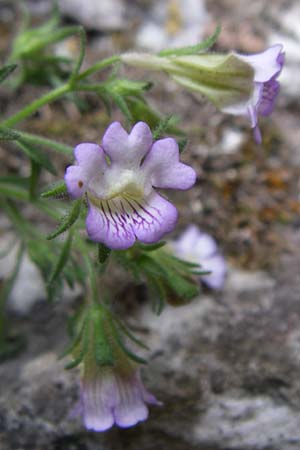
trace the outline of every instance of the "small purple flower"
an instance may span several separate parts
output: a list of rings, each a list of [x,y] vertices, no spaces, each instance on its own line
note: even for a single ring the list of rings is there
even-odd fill
[[[245,62],[250,64],[254,70],[254,83],[252,96],[249,100],[242,103],[228,106],[221,109],[225,112],[236,115],[241,115],[249,117],[254,132],[254,136],[257,143],[261,143],[262,139],[260,130],[258,126],[258,115],[267,116],[271,114],[274,108],[275,101],[280,89],[280,85],[277,79],[283,67],[284,61],[284,54],[282,51],[283,47],[281,44],[277,44],[260,53],[252,55],[247,55],[235,54]]]
[[[199,264],[203,270],[212,272],[208,275],[201,276],[201,280],[208,286],[213,289],[222,289],[225,279],[227,270],[225,261],[223,257],[219,252],[215,240],[209,235],[200,231],[196,225],[190,225],[181,235],[178,240],[172,242],[172,247],[177,256],[183,259]]]
[[[138,122],[128,134],[118,121],[109,126],[104,135],[102,147],[93,143],[81,143],[74,150],[76,164],[67,168],[65,179],[68,191],[74,199],[86,195],[89,207],[86,223],[88,235],[94,241],[103,243],[113,249],[126,249],[132,246],[137,239],[144,243],[155,243],[165,234],[173,230],[176,224],[178,215],[177,210],[170,202],[156,192],[155,188],[187,190],[194,185],[196,178],[195,171],[190,167],[180,162],[178,145],[174,139],[170,138],[161,139],[153,143],[151,131],[146,123]]]
[[[161,405],[152,394],[147,391],[143,385],[137,370],[133,370],[123,373],[113,368],[102,368],[101,373],[92,376],[86,373],[84,375],[81,387],[81,411],[83,416],[85,427],[90,430],[98,431],[104,431],[110,428],[115,424],[123,428],[131,427],[142,421],[146,420],[148,416],[148,409],[147,404]]]

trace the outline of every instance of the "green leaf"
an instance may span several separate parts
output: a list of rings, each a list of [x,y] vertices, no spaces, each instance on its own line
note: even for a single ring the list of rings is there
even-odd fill
[[[17,146],[32,160],[43,167],[51,173],[51,174],[56,175],[56,169],[55,169],[47,155],[42,151],[36,147],[24,142],[25,141],[21,139],[17,142]]]
[[[86,34],[84,28],[80,25],[77,32],[79,33],[80,41],[80,47],[79,54],[70,77],[70,84],[74,83],[79,72],[84,58],[86,46]]]
[[[64,232],[72,226],[78,218],[80,214],[82,203],[82,199],[79,199],[74,201],[71,208],[66,215],[62,219],[60,224],[56,230],[49,235],[47,237],[48,241],[53,239]]]
[[[31,173],[29,179],[29,197],[31,201],[34,201],[37,197],[37,186],[41,170],[41,166],[35,162],[36,161],[31,160]]]
[[[15,131],[11,130],[11,129],[0,126],[0,140],[17,140],[20,138],[20,134],[19,134]]]
[[[133,123],[133,118],[129,108],[128,107],[128,106],[125,99],[122,96],[115,94],[112,93],[112,97],[114,101],[117,106],[127,119],[130,123]]]
[[[168,116],[160,121],[158,125],[153,132],[153,139],[156,140],[163,136],[171,123],[172,121],[174,124],[174,117],[172,114]]]
[[[72,234],[70,231],[68,237],[65,241],[60,254],[56,263],[49,278],[48,285],[49,286],[55,282],[61,273],[65,266],[69,258],[71,248],[72,240]]]
[[[166,241],[160,241],[160,242],[152,244],[145,244],[139,243],[138,246],[141,250],[148,252],[151,252],[159,249],[166,245]]]
[[[1,68],[0,71],[0,83],[1,83],[16,69],[17,65],[15,64],[10,64],[12,65],[7,65]]]
[[[66,185],[64,181],[60,181],[50,187],[45,191],[41,193],[41,197],[45,198],[54,197],[56,198],[62,196],[67,193],[67,189]]]
[[[184,139],[181,139],[177,141],[179,149],[180,154],[183,153],[187,145],[188,141],[188,139],[186,138],[182,138]]]
[[[158,55],[163,57],[168,56],[178,56],[193,55],[202,52],[206,51],[212,47],[216,42],[218,38],[221,31],[221,27],[219,24],[212,35],[203,41],[193,46],[189,46],[180,48],[168,49],[161,51]]]
[[[28,191],[23,186],[10,183],[6,182],[1,182],[0,180],[0,195],[6,197],[12,198],[12,199],[24,201],[28,201]]]
[[[104,264],[109,256],[111,252],[111,249],[105,246],[104,244],[100,243],[98,245],[98,261],[100,264]]]

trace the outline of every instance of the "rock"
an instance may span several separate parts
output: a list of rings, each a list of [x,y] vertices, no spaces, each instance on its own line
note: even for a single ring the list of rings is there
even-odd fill
[[[167,2],[162,2],[158,1],[154,2],[152,9],[139,29],[136,38],[136,43],[138,47],[152,51],[158,51],[164,48],[180,47],[195,44],[203,38],[204,31],[209,21],[209,16],[206,10],[205,4],[203,0],[170,0]]]
[[[94,0],[59,0],[59,4],[61,12],[79,22],[88,29],[93,29],[101,31],[114,30],[119,30],[125,28],[125,8],[122,0],[100,0],[102,1]]]

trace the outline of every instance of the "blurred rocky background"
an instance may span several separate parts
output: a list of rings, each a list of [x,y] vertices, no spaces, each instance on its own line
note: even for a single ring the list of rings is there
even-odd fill
[[[255,145],[245,120],[219,114],[211,106],[179,88],[163,75],[150,74],[155,85],[148,97],[153,107],[159,111],[181,115],[181,125],[191,138],[184,158],[198,170],[199,180],[192,192],[175,195],[181,215],[178,231],[192,221],[216,238],[229,264],[228,278],[224,290],[216,294],[206,291],[191,304],[179,309],[166,308],[159,318],[152,315],[142,288],[123,280],[115,294],[115,300],[131,325],[151,346],[149,366],[144,374],[146,386],[164,403],[163,407],[153,407],[148,421],[128,430],[114,429],[104,434],[88,433],[79,419],[70,416],[78,398],[77,373],[63,371],[63,362],[56,360],[68,341],[65,322],[81,292],[67,292],[63,302],[53,305],[46,304],[39,274],[26,257],[23,262],[18,280],[10,298],[10,312],[16,332],[26,336],[26,347],[18,357],[0,364],[0,450],[300,450],[300,224],[299,220],[300,128],[300,6],[298,0],[218,0],[58,0],[64,23],[82,23],[88,32],[87,62],[129,49],[142,49],[155,52],[167,46],[190,45],[209,35],[219,22],[223,27],[215,50],[223,51],[257,52],[274,43],[283,43],[286,53],[286,65],[281,77],[282,91],[272,118],[262,121],[263,146]],[[73,144],[84,140],[99,141],[105,127],[110,121],[103,106],[91,98],[89,109],[82,116],[71,102],[58,103],[44,108],[24,125],[26,129]],[[19,2],[0,1],[0,55],[3,62],[20,21]],[[7,116],[43,91],[26,87],[13,94],[7,90],[0,90],[0,113]],[[19,154],[0,143],[1,174],[28,170]],[[37,24],[48,18],[53,5],[50,0],[26,0],[26,4]],[[14,239],[7,221],[1,216],[0,244],[3,248]],[[77,38],[71,38],[58,48],[61,53],[76,54]],[[0,260],[0,273],[2,280],[10,273],[13,256]],[[147,73],[121,68],[122,73],[135,79],[147,79]],[[67,161],[57,160],[62,172]],[[113,119],[121,119],[120,112],[113,111]]]

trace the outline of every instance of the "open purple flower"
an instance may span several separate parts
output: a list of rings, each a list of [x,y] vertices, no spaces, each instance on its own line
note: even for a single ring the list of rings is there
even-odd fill
[[[195,183],[196,177],[195,171],[190,167],[180,162],[178,145],[174,139],[170,138],[161,139],[153,143],[151,131],[146,123],[138,122],[128,134],[118,121],[109,126],[104,135],[102,147],[93,143],[81,143],[74,149],[76,164],[67,168],[65,179],[68,191],[73,198],[78,198],[86,194],[89,206],[86,224],[89,237],[94,241],[103,243],[113,249],[126,249],[132,246],[137,239],[145,243],[153,243],[161,239],[163,235],[173,230],[177,221],[177,209],[168,201],[156,192],[155,188],[177,189],[184,190],[189,189]]]
[[[274,108],[275,101],[280,89],[280,85],[277,79],[282,69],[284,62],[284,54],[282,51],[283,47],[281,44],[277,44],[260,53],[252,55],[245,55],[237,54],[237,56],[245,62],[250,64],[254,70],[254,84],[252,96],[246,101],[241,103],[228,106],[221,108],[225,112],[236,115],[243,115],[249,117],[251,122],[251,126],[254,130],[254,136],[257,143],[261,143],[262,139],[260,130],[258,126],[258,115],[267,116],[271,114]]]
[[[97,431],[104,431],[110,428],[115,424],[121,427],[126,428],[136,425],[138,422],[146,420],[148,416],[148,409],[147,404],[161,405],[152,394],[147,391],[143,385],[137,370],[133,370],[123,373],[116,369],[107,367],[102,369],[100,374],[95,376],[91,376],[87,373],[84,374],[81,389],[81,404],[80,408],[83,415],[84,423],[87,429]]]
[[[227,270],[225,261],[222,255],[219,253],[217,245],[214,239],[209,235],[200,231],[196,225],[189,225],[176,241],[172,242],[172,247],[177,256],[183,259],[199,264],[204,271],[210,271],[210,274],[201,276],[201,280],[209,287],[213,289],[222,289],[225,279]]]

